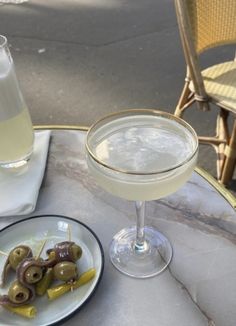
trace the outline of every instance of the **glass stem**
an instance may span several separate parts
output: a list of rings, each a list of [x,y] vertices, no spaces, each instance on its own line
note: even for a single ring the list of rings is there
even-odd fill
[[[135,201],[136,212],[137,216],[137,229],[135,247],[135,251],[136,249],[139,253],[140,252],[146,251],[147,247],[145,240],[144,222],[145,218],[145,201]]]

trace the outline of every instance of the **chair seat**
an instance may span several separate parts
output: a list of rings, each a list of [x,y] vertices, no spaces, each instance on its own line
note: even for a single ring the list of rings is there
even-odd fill
[[[223,63],[212,66],[206,69],[201,72],[204,80],[205,89],[207,94],[211,97],[213,102],[224,108],[228,109],[235,113],[236,113],[236,91],[235,93],[236,85],[236,61],[229,61]],[[189,86],[190,90],[194,91],[193,83],[191,82]]]

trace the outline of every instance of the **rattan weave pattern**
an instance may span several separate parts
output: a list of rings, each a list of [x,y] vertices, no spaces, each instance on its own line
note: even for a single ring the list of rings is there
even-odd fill
[[[202,74],[204,81],[205,88],[207,93],[213,100],[215,102],[219,104],[223,107],[231,108],[231,111],[236,113],[236,91],[235,93],[236,86],[236,61],[229,61],[223,63],[212,66],[202,71]],[[189,86],[192,91],[194,91],[192,82]]]
[[[227,44],[236,42],[236,0],[185,0],[187,10],[190,17],[190,22],[193,33],[194,41],[196,49],[198,53],[215,46]]]

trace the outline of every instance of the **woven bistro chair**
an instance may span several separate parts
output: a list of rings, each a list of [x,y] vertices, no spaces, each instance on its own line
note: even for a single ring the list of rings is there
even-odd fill
[[[211,102],[219,108],[216,124],[216,135],[213,137],[199,137],[200,143],[213,145],[217,154],[217,178],[221,183],[226,184],[232,179],[236,158],[236,122],[235,118],[236,110],[236,59],[211,66],[201,71],[200,62],[200,54],[209,49],[219,46],[236,43],[236,0],[175,0],[176,11],[180,34],[187,66],[187,70],[185,84],[175,111],[175,115],[182,117],[185,110],[190,107],[195,101],[202,110],[209,110]],[[230,112],[234,119],[233,127],[229,133],[228,118]]]

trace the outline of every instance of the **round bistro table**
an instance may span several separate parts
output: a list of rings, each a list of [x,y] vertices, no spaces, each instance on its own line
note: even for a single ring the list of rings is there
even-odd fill
[[[133,203],[113,196],[102,190],[88,172],[85,154],[85,145],[86,129],[77,127],[72,128],[58,127],[52,131],[47,164],[35,211],[30,216],[42,214],[55,214],[64,215],[77,219],[86,224],[96,233],[102,244],[105,254],[105,265],[102,279],[96,291],[88,303],[76,314],[62,325],[69,326],[93,326],[97,325],[108,326],[191,326],[236,326],[236,225],[235,198],[222,188],[201,170],[197,168],[188,182],[178,191],[172,195],[157,201],[147,202],[147,215],[146,224],[155,226],[169,238],[172,244],[174,253],[172,261],[168,269],[158,276],[147,279],[134,279],[122,274],[113,267],[109,260],[108,251],[112,236],[121,229],[135,223],[135,209]],[[13,216],[0,219],[0,228],[28,216]]]

